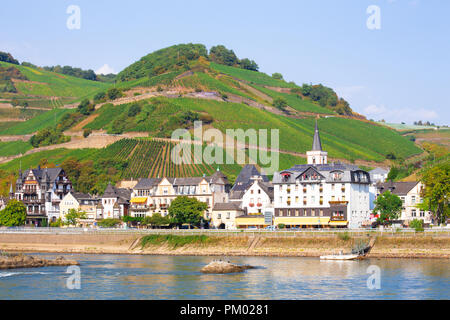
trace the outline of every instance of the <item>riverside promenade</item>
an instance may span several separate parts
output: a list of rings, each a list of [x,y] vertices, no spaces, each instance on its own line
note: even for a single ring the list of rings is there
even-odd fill
[[[41,228],[25,228],[0,228],[0,250],[15,252],[87,253],[106,254],[186,255],[243,256],[282,256],[315,257],[326,254],[332,254],[342,251],[347,252],[360,242],[366,242],[374,236],[376,241],[368,257],[381,258],[450,258],[450,228],[433,228],[420,232],[410,229],[396,229],[374,230],[369,229],[353,230],[307,230],[303,231],[233,230],[184,229],[180,230],[164,229],[123,229]]]

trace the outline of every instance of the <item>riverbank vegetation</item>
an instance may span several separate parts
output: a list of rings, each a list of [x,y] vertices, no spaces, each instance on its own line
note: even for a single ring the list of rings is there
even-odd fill
[[[186,236],[170,235],[149,235],[141,238],[140,242],[141,248],[145,248],[149,245],[162,245],[166,243],[173,249],[179,248],[184,246],[188,244],[200,245],[200,246],[205,244],[212,243],[214,239],[208,236],[204,235],[190,235]]]

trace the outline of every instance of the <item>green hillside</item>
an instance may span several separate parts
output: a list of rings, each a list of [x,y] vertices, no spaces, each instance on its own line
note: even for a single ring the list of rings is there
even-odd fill
[[[26,77],[26,80],[21,79],[20,81],[14,82],[18,94],[23,96],[23,95],[47,97],[69,97],[73,99],[83,96],[90,92],[109,87],[109,84],[97,81],[92,81],[61,74],[44,70],[44,69],[12,64],[4,62],[0,62],[0,67],[12,67],[18,69],[22,75]]]
[[[141,112],[129,117],[129,111],[133,104],[117,105],[106,105],[95,112],[100,115],[85,127],[96,130],[103,129],[111,133],[118,133],[116,128],[122,128],[123,132],[132,131],[142,131],[158,137],[170,137],[172,131],[183,126],[189,128],[191,124],[187,118],[190,111],[197,115],[199,120],[207,114],[213,120],[211,125],[224,132],[228,129],[280,129],[280,149],[304,154],[311,147],[314,128],[314,118],[296,119],[278,115],[246,105],[212,100],[184,98],[171,98],[159,97],[138,102]],[[353,119],[334,117],[328,117],[319,119],[319,125],[324,148],[329,152],[330,157],[341,158],[351,160],[361,159],[375,161],[382,161],[386,159],[386,155],[393,152],[399,157],[409,157],[422,151],[411,141],[388,128],[374,124]]]

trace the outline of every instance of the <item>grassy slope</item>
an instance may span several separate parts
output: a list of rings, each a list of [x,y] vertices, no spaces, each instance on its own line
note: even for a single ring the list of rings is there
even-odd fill
[[[295,94],[282,93],[278,92],[259,86],[253,85],[254,88],[266,94],[275,99],[278,98],[283,98],[287,101],[288,105],[294,109],[299,111],[316,113],[325,114],[334,114],[336,113],[326,108],[320,106],[307,100],[298,98]]]
[[[79,160],[83,160],[91,158],[99,150],[95,149],[55,149],[53,150],[47,150],[34,153],[21,157],[0,165],[0,169],[16,172],[22,167],[22,169],[33,167],[36,167],[42,159],[47,159],[49,163],[52,163],[56,165],[60,165],[63,161],[71,157],[73,157]]]
[[[74,109],[54,109],[40,114],[32,119],[22,122],[18,123],[14,126],[5,129],[0,132],[1,135],[17,135],[30,134],[44,128],[54,126],[64,114],[74,112]]]
[[[8,142],[0,142],[0,157],[10,156],[24,153],[32,148],[31,144],[29,142],[21,141],[10,141]]]
[[[292,88],[297,87],[297,85],[280,80],[275,79],[265,73],[248,70],[227,66],[214,63],[211,63],[210,66],[212,69],[229,75],[236,78],[250,82],[250,83],[265,86],[281,87],[288,88]]]
[[[99,89],[110,87],[109,84],[101,82],[82,79],[70,76],[24,66],[0,62],[0,66],[11,66],[16,68],[27,77],[29,81],[37,82],[39,83],[31,83],[23,82],[15,83],[15,85],[21,95],[46,96],[69,97],[77,98]]]

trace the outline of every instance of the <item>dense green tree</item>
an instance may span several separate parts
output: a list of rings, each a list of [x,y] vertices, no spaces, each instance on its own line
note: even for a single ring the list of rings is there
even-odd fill
[[[375,207],[373,211],[379,215],[378,222],[384,224],[388,224],[390,221],[398,219],[402,207],[402,203],[401,199],[397,195],[393,194],[389,191],[387,191],[382,194],[378,196],[376,200],[374,201]]]
[[[88,80],[96,81],[99,80],[96,75],[94,71],[90,69],[88,70],[83,70],[80,68],[76,68],[69,66],[64,66],[62,67],[59,65],[55,66],[45,66],[44,69],[48,71],[59,73],[76,77]]]
[[[244,69],[254,71],[258,71],[259,69],[259,67],[256,62],[247,58],[243,58],[245,59],[240,60],[240,67]]]
[[[77,225],[78,220],[83,219],[87,219],[87,215],[86,212],[79,210],[73,209],[69,209],[68,213],[65,216],[67,226],[68,225]]]
[[[211,60],[212,61],[221,64],[225,65],[232,66],[238,65],[239,61],[233,50],[229,49],[222,45],[216,45],[218,46],[214,46],[210,49],[210,53],[209,56]]]
[[[2,52],[0,50],[0,61],[6,62],[18,65],[19,64],[18,60],[14,59],[13,57],[10,53]]]
[[[5,226],[20,226],[25,224],[26,218],[26,208],[24,204],[18,200],[12,199],[8,203],[4,209],[0,211],[0,225]]]
[[[425,186],[422,192],[423,202],[422,209],[432,211],[435,218],[439,225],[445,221],[450,215],[449,201],[450,197],[450,162],[446,161],[445,162],[438,164],[424,170],[421,174],[421,180]]]
[[[207,210],[207,204],[196,199],[185,196],[180,196],[173,200],[168,209],[169,213],[169,217],[175,224],[179,225],[183,224],[196,225],[200,225],[203,215],[204,211]]]

